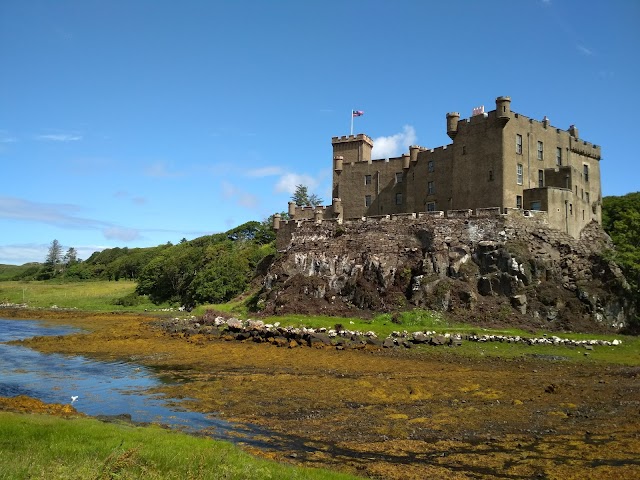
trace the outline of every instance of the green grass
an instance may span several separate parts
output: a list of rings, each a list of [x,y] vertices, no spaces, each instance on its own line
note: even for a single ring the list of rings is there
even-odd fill
[[[0,302],[16,303],[20,304],[24,303],[33,308],[48,308],[54,305],[63,308],[76,308],[80,310],[93,311],[139,311],[156,309],[161,307],[151,303],[145,298],[143,302],[133,307],[125,307],[113,304],[116,300],[135,292],[136,282],[120,280],[122,281],[100,281],[68,282],[60,283],[48,281],[0,281]]]
[[[18,414],[0,411],[0,479],[141,479],[352,479],[356,477],[324,470],[295,467],[253,457],[230,443],[168,431],[157,427],[137,427],[126,425],[106,424],[93,419],[75,419],[69,420],[51,416]]]

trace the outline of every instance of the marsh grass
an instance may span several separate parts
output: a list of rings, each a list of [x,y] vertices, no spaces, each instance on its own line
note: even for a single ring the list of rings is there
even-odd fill
[[[91,479],[100,480],[123,479],[299,479],[351,479],[356,477],[329,471],[294,467],[256,458],[229,443],[169,431],[156,427],[137,427],[126,425],[103,423],[93,419],[79,418],[70,420],[49,416],[0,412],[0,479]]]

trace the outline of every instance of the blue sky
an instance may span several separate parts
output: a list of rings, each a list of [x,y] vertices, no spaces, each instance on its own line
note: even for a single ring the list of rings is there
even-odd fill
[[[52,239],[78,250],[82,259],[101,248],[151,246],[221,231],[285,210],[294,186],[301,183],[330,203],[332,136],[349,134],[351,108],[366,112],[355,120],[355,130],[377,139],[375,158],[400,155],[411,143],[433,148],[447,143],[445,114],[457,110],[466,118],[477,105],[493,111],[496,96],[510,95],[514,111],[533,118],[549,117],[553,126],[565,129],[576,123],[582,138],[602,146],[603,195],[622,195],[640,189],[640,166],[636,148],[635,119],[640,111],[640,1],[547,0],[369,1],[340,0],[202,1],[124,0],[2,0],[0,10],[0,263],[43,261]]]

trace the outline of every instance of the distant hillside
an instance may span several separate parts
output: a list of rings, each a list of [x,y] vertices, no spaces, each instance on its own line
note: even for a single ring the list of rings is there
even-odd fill
[[[14,265],[0,264],[0,281],[13,280],[29,275],[29,272],[37,272],[40,268],[42,264],[35,262],[19,265]]]

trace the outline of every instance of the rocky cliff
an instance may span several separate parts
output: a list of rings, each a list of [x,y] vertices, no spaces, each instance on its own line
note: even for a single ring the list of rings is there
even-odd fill
[[[369,218],[361,221],[337,222],[290,221],[278,234],[279,255],[268,270],[258,302],[266,313],[316,313],[357,315],[419,307],[442,310],[460,319],[482,325],[511,325],[562,330],[589,331],[623,328],[634,314],[628,285],[616,265],[606,260],[601,254],[611,246],[609,238],[595,222],[587,226],[578,240],[547,226],[543,219],[512,212],[508,215],[480,217],[447,218],[425,215],[419,217]]]

